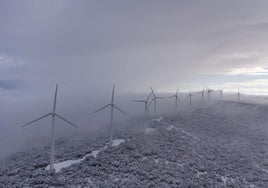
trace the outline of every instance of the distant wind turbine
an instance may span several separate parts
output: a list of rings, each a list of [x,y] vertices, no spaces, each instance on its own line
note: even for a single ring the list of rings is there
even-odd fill
[[[51,145],[50,162],[50,170],[54,170],[54,162],[55,144],[55,117],[56,117],[64,121],[70,125],[74,127],[78,128],[77,126],[72,123],[56,113],[56,107],[57,95],[58,85],[57,83],[56,87],[54,99],[54,103],[52,112],[47,114],[32,121],[21,126],[23,127],[27,126],[33,123],[49,116],[53,117],[52,118],[51,131]]]
[[[150,93],[146,98],[145,100],[131,100],[134,102],[144,103],[145,107],[144,120],[144,128],[146,128],[146,123],[149,113],[149,108],[148,103],[150,98],[152,94],[152,92],[150,92]]]
[[[189,99],[189,106],[192,107],[192,97],[195,96],[191,93],[185,98],[188,99]]]
[[[220,89],[218,90],[220,94],[220,98],[222,101],[223,95],[223,89]]]
[[[121,112],[122,113],[126,115],[126,113],[114,104],[114,99],[115,83],[113,86],[112,94],[111,103],[104,106],[100,108],[93,112],[94,113],[96,113],[110,106],[111,113],[110,118],[110,143],[112,142],[113,138],[114,127],[113,123],[114,109],[114,108]]]
[[[241,94],[239,89],[238,88],[237,97],[238,101],[240,101],[240,98]]]
[[[156,109],[157,101],[158,99],[162,99],[165,97],[160,97],[155,95],[154,91],[151,86],[152,95],[153,93],[153,98],[149,105],[153,102],[154,102],[154,115],[156,115]]]
[[[207,92],[208,100],[210,100],[211,93],[215,90],[207,88]]]
[[[175,98],[175,111],[178,112],[178,102],[180,102],[178,95],[179,87],[178,87],[176,92],[175,95],[168,97],[169,98]]]
[[[199,92],[197,92],[197,94],[201,94],[201,98],[204,104],[205,100],[205,87],[203,87],[203,90]]]

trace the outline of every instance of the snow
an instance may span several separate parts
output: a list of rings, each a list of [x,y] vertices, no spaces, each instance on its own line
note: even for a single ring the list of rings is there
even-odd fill
[[[206,172],[202,172],[198,171],[196,176],[199,177],[203,175],[206,175],[208,173]]]
[[[111,146],[117,146],[126,141],[124,140],[126,139],[115,139],[114,141],[113,139]]]
[[[92,177],[88,177],[87,180],[88,183],[90,184],[94,184],[91,178]]]
[[[69,160],[61,162],[55,163],[54,166],[56,172],[58,173],[61,169],[71,166],[73,164],[79,163],[83,160],[82,159],[78,159],[76,160]],[[50,165],[48,165],[45,169],[45,170],[49,170],[50,169]]]
[[[154,121],[160,122],[163,118],[164,117],[158,117],[160,118],[151,119]]]
[[[199,137],[192,135],[194,134],[191,134],[188,132],[184,130],[181,130],[183,133],[190,137],[192,137],[198,140],[200,140],[200,138],[197,138]]]
[[[167,130],[175,129],[179,129],[173,125],[168,125],[167,128]]]
[[[87,157],[92,156],[96,158],[100,151],[104,150],[108,148],[108,145],[105,145],[104,147],[98,150],[93,151],[90,153],[85,155],[83,158],[75,160],[68,160],[60,162],[54,164],[54,168],[56,173],[60,172],[63,168],[66,168],[71,166],[71,165],[79,163],[86,159]],[[121,144],[127,140],[125,139],[116,139],[112,141],[111,146],[113,146],[115,147],[120,145]],[[50,169],[50,165],[48,165],[45,169],[45,170],[49,170]]]
[[[228,177],[222,176],[221,175],[221,179],[224,184],[225,186],[228,179]]]
[[[99,153],[100,152],[108,147],[106,145],[104,148],[97,150],[96,150],[92,152],[90,152],[92,153],[88,155],[90,156],[90,155],[96,158]]]
[[[268,174],[268,170],[266,169],[261,168],[258,164],[255,164],[256,167]]]
[[[156,129],[152,128],[146,128],[145,133],[146,134],[148,134],[154,131]]]
[[[151,121],[146,130],[141,128],[129,133],[129,129],[123,129],[117,132],[117,138],[132,137],[131,141],[126,144],[121,144],[127,140],[117,139],[108,144],[104,144],[103,135],[93,140],[87,139],[75,142],[66,141],[57,151],[58,155],[69,157],[55,163],[56,172],[61,172],[52,177],[50,173],[44,173],[44,169],[48,163],[46,153],[48,152],[38,149],[20,153],[0,165],[0,187],[10,186],[15,187],[52,187],[56,185],[63,187],[130,187],[134,185],[138,187],[207,187],[211,186],[218,187],[268,187],[268,176],[267,157],[268,139],[266,129],[268,107],[256,106],[244,108],[240,103],[235,109],[234,104],[223,104],[227,106],[220,109],[212,107],[197,110],[190,113],[184,112],[176,116],[165,116],[159,123]],[[127,128],[133,127],[132,121],[126,124]],[[85,153],[86,148],[95,148],[89,152]],[[77,159],[78,154],[82,156]],[[82,161],[87,158],[91,160]],[[67,168],[65,171],[60,169]]]

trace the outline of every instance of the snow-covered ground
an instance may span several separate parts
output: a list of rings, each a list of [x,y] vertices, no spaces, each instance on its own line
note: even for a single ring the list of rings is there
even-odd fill
[[[85,155],[83,158],[74,160],[69,160],[58,162],[57,161],[54,165],[54,168],[56,173],[60,172],[63,168],[65,168],[69,167],[74,164],[80,163],[86,159],[86,158],[90,156],[97,157],[98,154],[103,150],[108,149],[106,148],[110,145],[109,144],[108,142],[103,148],[93,151],[90,153]],[[122,143],[125,142],[125,139],[114,139],[116,140],[112,140],[111,146],[118,146]],[[45,170],[49,170],[50,169],[50,165],[48,165],[45,169]]]
[[[250,187],[268,187],[268,106],[238,103],[229,103],[223,102],[207,108],[201,108],[186,112],[181,112],[176,116],[165,116],[157,117],[148,122],[147,130],[141,131],[143,127],[137,128],[136,133],[121,130],[117,130],[116,139],[110,145],[106,144],[108,138],[101,136],[94,139],[83,139],[78,141],[57,143],[56,158],[56,173],[45,170],[49,163],[49,147],[41,148],[19,153],[1,162],[0,171],[0,187]],[[128,126],[127,122],[123,124]]]

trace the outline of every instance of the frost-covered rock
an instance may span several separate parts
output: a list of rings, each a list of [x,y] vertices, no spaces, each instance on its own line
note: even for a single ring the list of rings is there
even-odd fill
[[[36,148],[26,152],[20,152],[0,163],[0,187],[102,187],[268,187],[268,151],[268,138],[262,127],[265,121],[261,119],[268,111],[265,107],[258,107],[258,113],[251,113],[250,109],[238,111],[241,107],[237,106],[235,114],[222,109],[211,108],[194,110],[189,113],[184,112],[179,116],[163,116],[160,121],[152,120],[147,127],[154,130],[148,134],[144,134],[144,130],[134,130],[133,121],[129,124],[123,124],[131,127],[131,132],[122,129],[115,134],[117,138],[111,145],[107,145],[108,137],[98,136],[91,139],[61,140],[56,143],[56,162],[73,161],[78,161],[56,172],[46,171],[45,167],[49,164],[49,147]],[[96,155],[88,155],[94,151],[98,151]],[[234,104],[223,104],[225,108]]]

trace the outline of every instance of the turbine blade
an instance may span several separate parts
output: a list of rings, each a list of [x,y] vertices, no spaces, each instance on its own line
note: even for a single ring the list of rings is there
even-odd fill
[[[155,102],[155,98],[153,98],[149,104],[149,107],[151,105],[154,100]]]
[[[118,107],[114,105],[115,108],[124,114],[127,115],[125,112]]]
[[[52,115],[52,113],[49,113],[45,115],[34,120],[23,125],[21,126],[23,127],[27,126],[33,123],[46,117]]]
[[[143,103],[147,101],[139,100],[131,100],[134,102],[143,102]]]
[[[152,87],[151,88],[152,93],[155,99],[155,96],[156,98],[154,91]]]
[[[152,94],[152,92],[149,92],[151,93],[147,96],[146,101],[148,101]]]
[[[178,94],[179,88],[178,86],[176,93],[177,94]]]
[[[114,96],[115,88],[115,84],[113,84],[112,94],[111,103],[112,105],[114,101]]]
[[[66,122],[72,126],[76,128],[77,128],[79,127],[75,125],[71,122],[57,114],[55,114],[58,118]]]
[[[93,112],[94,113],[98,112],[102,110],[111,105],[112,104],[109,104],[105,106],[100,108]]]
[[[167,97],[169,98],[173,98],[177,96],[175,95],[171,96]]]
[[[57,82],[56,87],[54,99],[53,109],[53,113],[55,113],[56,108],[57,96],[58,87],[58,83]]]

